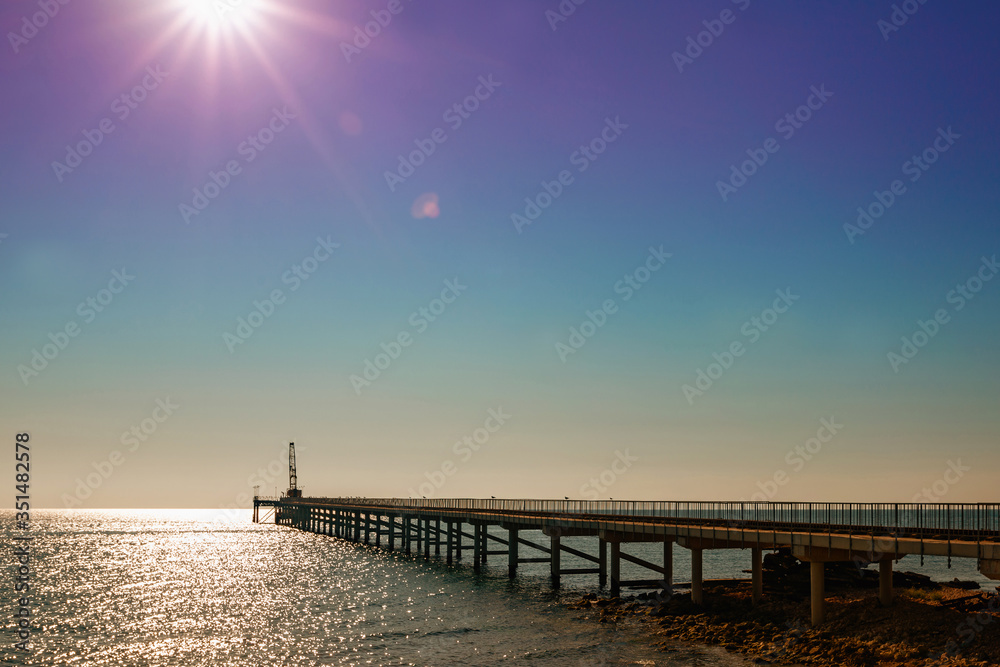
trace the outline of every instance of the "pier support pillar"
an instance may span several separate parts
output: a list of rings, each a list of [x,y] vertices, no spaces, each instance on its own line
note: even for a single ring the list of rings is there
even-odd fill
[[[441,519],[437,517],[435,524],[435,556],[441,556]]]
[[[375,518],[375,543],[376,547],[380,547],[381,545],[382,525],[381,514],[377,514]]]
[[[395,550],[395,517],[391,515],[387,515],[387,527],[388,531],[387,538],[388,550],[391,552]]]
[[[510,528],[508,531],[508,578],[516,578],[519,546],[518,539],[518,528]]]
[[[474,572],[478,574],[481,570],[481,544],[483,540],[482,531],[483,525],[476,523],[474,526],[473,558]]]
[[[462,522],[458,521],[455,525],[455,558],[460,561],[462,557]]]
[[[611,579],[611,583],[610,592],[612,597],[620,597],[620,542],[615,541],[610,543],[611,569],[610,575]]]
[[[664,543],[663,566],[664,570],[663,579],[664,584],[667,594],[672,594],[673,586],[673,540],[667,539]]]
[[[561,550],[561,537],[554,535],[550,537],[550,558],[552,586],[555,588],[560,588]]]
[[[823,623],[825,615],[825,602],[824,577],[825,563],[815,561],[810,563],[811,593],[811,622],[814,627]]]
[[[692,602],[699,605],[703,604],[703,549],[694,547],[691,551],[691,567],[692,571],[691,592],[691,596]]]
[[[880,579],[880,602],[883,607],[888,607],[892,605],[893,597],[893,562],[891,558],[887,556],[883,556],[882,560],[879,561]]]
[[[754,547],[751,549],[752,555],[752,600],[755,605],[761,602],[763,594],[762,557],[762,549],[759,547]]]
[[[454,527],[454,523],[449,520],[446,524],[446,561],[447,565],[453,565],[453,553]]]
[[[607,559],[607,541],[599,537],[598,561],[599,577],[599,587],[603,588],[607,583],[608,566]]]
[[[431,533],[431,519],[428,518],[424,520],[424,558],[428,560],[430,559]]]

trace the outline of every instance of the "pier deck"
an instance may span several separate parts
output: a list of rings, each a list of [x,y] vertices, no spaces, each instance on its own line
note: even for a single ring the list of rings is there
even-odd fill
[[[819,625],[824,619],[824,562],[852,561],[862,565],[879,562],[881,603],[892,604],[892,563],[907,555],[975,558],[980,572],[988,578],[1000,579],[1000,504],[923,504],[616,501],[498,499],[254,498],[254,521],[258,520],[258,506],[274,507],[275,523],[303,530],[383,546],[415,553],[440,555],[443,546],[448,564],[462,557],[462,550],[471,551],[477,572],[489,555],[507,555],[509,577],[515,577],[518,563],[549,562],[553,586],[558,587],[563,575],[597,574],[600,587],[610,578],[611,595],[618,596],[622,585],[656,583],[669,590],[673,576],[672,557],[674,542],[691,551],[692,573],[691,595],[694,603],[702,603],[702,561],[704,549],[750,549],[754,601],[762,597],[762,550],[789,546],[796,557],[811,564],[813,625]],[[653,563],[622,552],[623,543],[658,542],[663,544],[663,563]],[[623,560],[645,567],[657,576],[654,580],[622,581],[619,564]],[[565,536],[597,537],[596,554],[589,554],[560,543]],[[595,565],[589,568],[561,568],[561,553],[569,553]],[[532,543],[519,534],[529,530],[543,531],[549,544]],[[488,525],[507,530],[507,540],[488,533]],[[521,558],[522,546],[545,556]],[[491,542],[504,548],[490,550]]]

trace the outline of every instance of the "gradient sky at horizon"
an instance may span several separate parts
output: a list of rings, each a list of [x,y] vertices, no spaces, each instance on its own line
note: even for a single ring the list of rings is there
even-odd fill
[[[5,94],[0,170],[1,436],[31,432],[33,504],[61,508],[116,449],[125,459],[78,504],[84,507],[216,507],[239,502],[257,480],[267,492],[284,487],[287,441],[299,448],[299,479],[307,495],[750,499],[780,470],[789,476],[768,500],[908,501],[942,478],[951,461],[970,468],[940,499],[946,502],[997,502],[1000,281],[991,281],[959,310],[947,295],[1000,251],[997,123],[1000,8],[969,2],[925,3],[885,40],[877,22],[891,20],[893,2],[585,2],[553,30],[547,15],[559,2],[401,1],[401,11],[348,62],[342,45],[389,2],[259,0],[258,13],[231,17],[218,29],[184,21],[184,1],[68,3],[16,51],[8,38],[0,61]],[[277,288],[288,299],[233,353],[222,338]],[[404,330],[414,341],[360,396],[349,380]],[[907,189],[853,244],[843,227],[897,178]],[[555,347],[608,298],[619,308],[564,364]],[[940,308],[951,318],[897,373],[886,358]],[[716,185],[771,136],[781,147],[724,202]],[[232,159],[242,167],[210,205],[186,223],[178,209]],[[51,166],[105,118],[116,128],[61,182]],[[692,406],[682,391],[736,340],[747,350]],[[532,225],[517,230],[510,219],[565,169],[574,179]],[[384,175],[439,127],[447,139],[393,191]],[[672,58],[725,9],[735,18],[681,73]],[[72,320],[81,332],[27,383],[18,370]],[[76,309],[124,268],[136,278],[90,323]],[[660,246],[672,257],[628,301],[614,287]],[[800,298],[754,343],[740,329],[787,289]],[[468,460],[452,447],[501,407],[512,417]],[[960,136],[915,183],[901,169],[948,128]],[[628,126],[582,173],[571,160],[575,151],[598,136],[610,118]],[[318,237],[340,245],[294,292],[281,277],[315,250]],[[132,452],[121,439],[168,397],[180,407]],[[468,288],[419,334],[410,318],[456,279]],[[806,102],[815,86],[833,94],[789,139],[774,124]],[[283,109],[296,115],[250,163],[239,147]],[[477,89],[480,77],[500,83],[457,129],[443,115]],[[114,101],[147,78],[149,69],[170,73],[122,120]],[[795,454],[831,418],[844,426],[811,460],[795,465]],[[19,0],[0,9],[2,32],[19,31],[38,3]],[[638,459],[604,491],[587,486],[625,452]],[[415,218],[410,207],[427,192],[436,194],[440,216]],[[458,469],[439,487],[420,489],[448,460]],[[4,479],[13,479],[13,462],[5,456]]]

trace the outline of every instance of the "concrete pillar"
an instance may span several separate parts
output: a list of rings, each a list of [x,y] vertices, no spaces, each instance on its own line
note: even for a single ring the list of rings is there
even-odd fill
[[[518,529],[511,527],[508,531],[508,574],[509,578],[515,578],[516,576],[518,561]]]
[[[455,525],[456,526],[455,537],[455,554],[456,560],[461,560],[462,556],[462,522],[458,521]]]
[[[441,519],[437,517],[435,525],[435,556],[441,556]]]
[[[454,526],[454,522],[448,521],[446,525],[446,563],[451,566],[453,562],[453,554]]]
[[[611,561],[611,585],[610,592],[612,597],[619,597],[620,593],[620,543],[616,541],[610,543]]]
[[[691,598],[694,603],[699,605],[703,604],[703,549],[694,547],[691,551],[691,566],[692,570],[691,593]]]
[[[487,564],[489,540],[488,539],[488,525],[484,524],[482,527],[482,533],[480,545],[480,550],[479,554],[483,565]]]
[[[550,537],[550,547],[551,551],[550,555],[551,575],[552,585],[555,589],[560,587],[561,551],[561,537],[554,535]]]
[[[388,549],[390,552],[394,551],[395,539],[395,517],[391,515],[387,515],[388,540],[387,538]]]
[[[668,539],[664,541],[663,567],[665,571],[663,575],[663,581],[668,592],[672,592],[673,578],[673,541]]]
[[[599,586],[603,588],[607,583],[607,573],[608,569],[607,556],[607,541],[599,537],[599,552],[598,556],[599,576]]]
[[[483,540],[482,531],[483,526],[477,523],[474,526],[473,563],[474,567],[474,572],[479,573],[481,570],[481,544]]]
[[[405,546],[405,552],[408,554],[412,553],[412,529],[410,517],[404,516],[402,524],[404,533],[403,539]]]
[[[428,518],[424,520],[424,558],[428,560],[430,559],[431,533],[431,520]]]
[[[814,627],[822,624],[825,616],[825,605],[824,574],[825,568],[823,562],[810,562],[811,589],[811,622]]]
[[[888,607],[892,605],[893,597],[893,563],[891,558],[884,554],[879,563],[880,575],[880,601],[883,607]]]
[[[754,547],[751,549],[752,553],[752,600],[755,605],[761,602],[763,591],[762,564],[762,549],[759,547]]]
[[[381,514],[377,514],[375,518],[375,544],[377,547],[381,546],[382,523],[381,518]]]

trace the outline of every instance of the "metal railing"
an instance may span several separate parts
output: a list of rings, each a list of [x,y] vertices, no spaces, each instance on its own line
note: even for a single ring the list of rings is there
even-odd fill
[[[325,505],[343,505],[401,510],[446,510],[504,514],[613,518],[631,522],[642,521],[722,524],[737,528],[793,528],[814,532],[850,532],[866,534],[922,537],[929,539],[972,539],[978,541],[1000,540],[1000,503],[959,504],[955,503],[844,503],[647,501],[605,500],[492,499],[452,498],[428,499],[376,498],[349,498],[302,498],[303,503]]]

